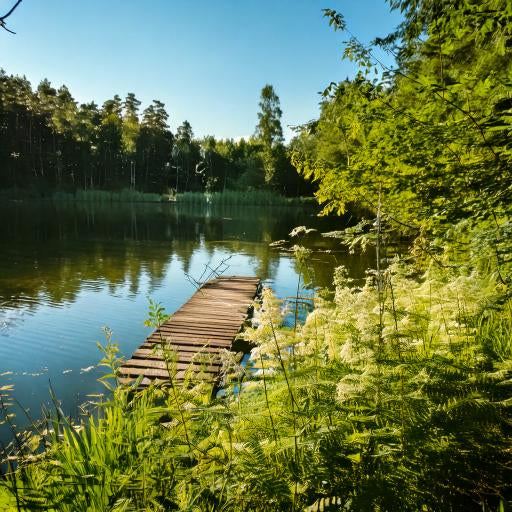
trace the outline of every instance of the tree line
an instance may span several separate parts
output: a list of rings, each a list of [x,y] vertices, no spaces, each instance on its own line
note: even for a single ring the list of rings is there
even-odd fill
[[[0,70],[0,188],[29,188],[43,194],[59,189],[67,190],[90,189],[116,190],[129,187],[145,192],[169,193],[222,191],[227,189],[240,190],[267,188],[288,196],[311,194],[312,187],[293,168],[283,140],[279,99],[271,85],[263,87],[255,135],[248,138],[219,140],[212,136],[196,139],[190,122],[184,121],[173,134],[169,127],[169,115],[162,101],[155,100],[141,112],[141,101],[130,91],[123,100],[118,94],[99,106],[93,102],[79,104],[65,85],[56,88],[45,78],[34,89],[25,77],[9,75]]]

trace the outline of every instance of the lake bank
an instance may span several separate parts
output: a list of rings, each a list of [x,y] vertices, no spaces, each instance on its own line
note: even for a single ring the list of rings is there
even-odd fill
[[[46,201],[65,202],[118,203],[180,203],[200,205],[205,204],[247,205],[297,206],[304,205],[312,207],[316,206],[316,201],[314,197],[288,197],[271,190],[256,190],[239,191],[235,190],[215,191],[207,193],[201,192],[192,192],[165,194],[160,194],[143,192],[127,188],[116,191],[95,189],[69,191],[69,190],[53,190],[42,191],[27,189],[10,189],[0,190],[0,197],[5,201]]]

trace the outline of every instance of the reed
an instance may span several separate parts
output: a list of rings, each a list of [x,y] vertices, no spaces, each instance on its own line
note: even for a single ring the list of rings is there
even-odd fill
[[[158,194],[141,192],[133,189],[126,188],[119,191],[112,191],[92,189],[84,190],[77,190],[73,192],[57,191],[52,195],[52,199],[57,202],[66,202],[79,201],[99,203],[126,202],[162,202],[162,196]]]
[[[203,193],[197,192],[187,192],[177,195],[176,200],[179,203],[202,205],[212,204],[213,205],[229,205],[252,206],[269,205],[278,206],[293,205],[314,204],[313,198],[288,198],[270,190],[251,190],[245,191],[231,190],[227,190],[222,192]]]

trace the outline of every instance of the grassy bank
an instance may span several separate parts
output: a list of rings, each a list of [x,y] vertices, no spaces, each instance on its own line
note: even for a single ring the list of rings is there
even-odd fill
[[[189,373],[186,382],[151,388],[141,393],[120,385],[112,387],[112,398],[96,405],[96,412],[71,425],[61,412],[33,433],[20,435],[3,463],[6,470],[0,481],[0,498],[14,510],[42,509],[69,511],[89,510],[290,511],[308,510],[397,511],[506,510],[512,496],[512,301],[502,278],[511,269],[491,263],[494,246],[476,233],[462,231],[449,233],[460,241],[431,263],[414,264],[396,259],[370,273],[364,286],[353,287],[343,267],[336,270],[334,295],[315,299],[315,309],[297,330],[280,328],[284,311],[269,289],[265,291],[262,306],[256,310],[256,324],[244,334],[254,344],[248,369],[241,366],[237,357],[227,351],[224,357],[225,395],[212,399],[212,387],[198,371]],[[108,344],[102,362],[112,383],[121,362],[115,358],[116,346]],[[298,251],[298,263],[306,276],[308,252]],[[166,354],[171,380],[176,373],[172,353]],[[207,353],[200,356],[207,365]],[[461,247],[462,237],[469,243]]]
[[[304,197],[286,197],[269,190],[261,190],[243,191],[228,190],[221,192],[206,193],[187,192],[176,196],[176,202],[197,205],[204,205],[208,204],[219,205],[227,205],[254,206],[265,205],[280,206],[293,205],[298,206],[307,204],[310,205],[316,205],[314,198]]]
[[[317,205],[313,197],[286,197],[270,190],[262,190],[242,191],[228,190],[221,192],[206,193],[198,192],[187,192],[172,196],[165,194],[147,193],[127,188],[117,191],[89,189],[85,190],[77,190],[73,192],[60,190],[54,191],[40,191],[33,189],[18,189],[0,189],[0,199],[4,200],[27,201],[50,200],[66,203],[78,201],[97,203],[130,202],[173,202],[194,205],[226,205],[257,206],[261,205],[284,206]]]
[[[112,191],[88,189],[90,190],[78,190],[74,192],[68,192],[58,191],[53,193],[51,197],[53,201],[62,202],[84,201],[98,203],[119,202],[161,202],[163,199],[160,194],[148,193],[141,192],[133,189],[123,189],[119,191]]]
[[[127,188],[116,191],[91,189],[71,191],[59,190],[40,190],[33,188],[12,188],[8,189],[0,189],[0,199],[4,201],[10,201],[33,202],[44,200],[52,200],[58,202],[67,202],[82,201],[99,203],[118,202],[161,202],[164,198],[160,194],[146,193]]]

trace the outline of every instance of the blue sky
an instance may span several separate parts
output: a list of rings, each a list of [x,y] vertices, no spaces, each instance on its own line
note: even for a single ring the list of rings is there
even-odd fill
[[[332,31],[322,13],[322,7],[336,8],[344,14],[351,31],[365,42],[389,32],[399,21],[398,13],[391,13],[383,0],[150,0],[24,0],[9,20],[8,26],[16,31],[16,36],[0,31],[0,65],[9,73],[25,75],[34,85],[46,76],[55,87],[65,83],[79,102],[95,100],[99,104],[117,93],[123,96],[134,91],[145,107],[152,99],[159,99],[166,104],[173,130],[185,119],[189,120],[197,136],[238,137],[252,134],[256,123],[260,89],[271,82],[280,98],[286,137],[292,132],[286,126],[300,124],[317,116],[320,90],[330,83],[354,74],[354,64],[340,60],[346,35]],[[0,0],[0,11],[6,11],[14,0]]]

